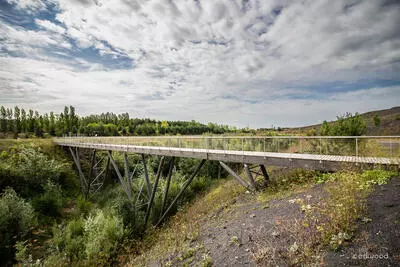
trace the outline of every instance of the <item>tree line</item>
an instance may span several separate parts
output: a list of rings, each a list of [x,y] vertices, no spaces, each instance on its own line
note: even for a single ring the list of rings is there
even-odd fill
[[[76,114],[75,107],[71,106],[64,106],[64,111],[58,114],[53,112],[42,114],[35,110],[30,109],[26,110],[17,106],[13,108],[1,106],[0,111],[0,132],[4,135],[12,133],[14,137],[23,136],[34,136],[38,137],[55,136],[75,135],[98,136],[141,135],[194,135],[207,133],[220,134],[236,131],[236,127],[231,127],[214,123],[203,124],[195,121],[160,121],[152,119],[148,119],[130,118],[128,113],[117,114],[110,112],[80,117]]]

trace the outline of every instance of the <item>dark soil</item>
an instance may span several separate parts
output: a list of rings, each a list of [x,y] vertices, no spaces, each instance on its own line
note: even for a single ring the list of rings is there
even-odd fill
[[[205,224],[198,239],[205,247],[208,250],[214,266],[248,266],[265,265],[284,266],[288,265],[286,257],[290,247],[294,242],[292,235],[292,226],[304,216],[298,205],[291,200],[298,198],[307,199],[307,203],[314,204],[327,194],[320,184],[302,193],[295,194],[289,197],[277,200],[273,200],[266,204],[254,201],[254,196],[237,200],[238,202],[230,209],[221,210],[211,218],[210,222]],[[262,252],[263,247],[268,249]]]
[[[297,200],[301,199],[306,204],[315,205],[328,196],[322,184],[301,189],[301,193],[295,193],[288,197],[272,200],[268,204],[258,201],[254,195],[241,195],[234,199],[230,205],[222,207],[201,223],[202,225],[200,235],[191,243],[190,247],[197,251],[190,258],[173,260],[173,265],[184,266],[200,266],[204,264],[205,254],[211,258],[213,266],[281,266],[300,265],[300,262],[308,264],[323,266],[400,266],[400,177],[392,178],[386,185],[377,186],[367,199],[367,216],[358,222],[357,229],[353,237],[340,251],[334,252],[327,247],[318,252],[318,258],[312,259],[299,259],[293,248],[307,241],[313,233],[304,231],[302,224],[304,215]],[[383,259],[369,259],[375,255],[383,257]]]
[[[394,177],[385,185],[377,186],[373,193],[369,196],[367,203],[368,212],[367,218],[373,220],[369,222],[360,222],[356,233],[350,244],[339,252],[331,252],[324,258],[328,266],[400,266],[400,177]],[[375,257],[384,257],[380,259]]]

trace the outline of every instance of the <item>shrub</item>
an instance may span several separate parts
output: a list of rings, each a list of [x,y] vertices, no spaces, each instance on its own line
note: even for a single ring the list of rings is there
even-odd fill
[[[116,250],[117,245],[123,235],[123,224],[121,219],[114,215],[104,215],[103,210],[98,210],[94,216],[90,216],[86,219],[84,227],[86,239],[86,247],[85,251],[88,258],[90,260],[97,258],[105,260],[108,260]]]
[[[55,184],[49,180],[44,187],[44,193],[40,197],[33,200],[33,205],[35,210],[46,216],[53,217],[58,217],[61,215],[61,211],[63,204],[62,192],[60,186]]]
[[[65,178],[70,171],[67,163],[48,156],[39,148],[33,145],[29,146],[24,146],[24,145],[14,149],[9,155],[3,155],[4,157],[0,163],[0,190],[8,186],[13,187],[21,196],[29,197],[45,190],[46,185],[49,180],[54,183],[58,183]]]
[[[80,195],[79,196],[77,200],[76,204],[79,214],[84,215],[88,215],[92,208],[92,202],[91,202]]]
[[[377,115],[376,114],[373,118],[374,124],[376,127],[379,127],[381,122],[380,117]]]
[[[31,228],[37,226],[37,219],[34,211],[31,205],[21,198],[17,194],[12,188],[6,188],[0,198],[0,258],[2,263],[5,263],[13,258],[15,251],[13,247],[16,241],[26,236]]]
[[[139,237],[143,235],[145,231],[145,227],[144,223],[145,219],[145,210],[135,207],[135,202],[126,198],[120,198],[115,201],[114,206],[118,216],[121,218],[127,234],[133,237]],[[156,199],[154,205],[156,208]],[[143,206],[146,207],[148,206]]]
[[[70,262],[75,260],[76,261],[81,260],[85,258],[85,248],[84,225],[84,221],[80,218],[70,220],[66,226],[59,225],[53,227],[53,243],[56,247],[56,248],[61,254],[63,251]]]
[[[347,113],[342,116],[337,116],[337,121],[330,123],[324,121],[320,129],[320,135],[344,136],[360,136],[366,132],[366,124],[364,119],[357,113],[355,114]]]

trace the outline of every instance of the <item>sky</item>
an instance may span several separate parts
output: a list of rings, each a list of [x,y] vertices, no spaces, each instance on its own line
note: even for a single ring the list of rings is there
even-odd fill
[[[388,0],[309,0],[296,1],[284,0],[41,0],[0,0],[0,104],[35,109],[41,112],[62,111],[65,105],[75,105],[78,114],[85,115],[109,111],[116,113],[128,112],[131,117],[147,117],[163,120],[195,120],[203,122],[214,122],[249,128],[299,126],[310,125],[333,119],[346,112],[362,112],[399,106],[400,100],[400,0]]]

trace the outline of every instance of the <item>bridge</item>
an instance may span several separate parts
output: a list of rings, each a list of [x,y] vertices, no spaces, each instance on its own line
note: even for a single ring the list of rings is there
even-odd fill
[[[83,196],[87,195],[92,191],[97,191],[102,185],[111,164],[114,169],[128,198],[132,198],[132,191],[134,187],[132,180],[133,173],[130,173],[127,153],[136,153],[141,155],[144,171],[144,182],[139,190],[138,197],[146,198],[147,207],[146,216],[146,225],[150,214],[164,162],[165,157],[170,157],[167,181],[162,208],[162,215],[156,225],[160,224],[172,207],[190,184],[204,164],[206,160],[219,161],[220,165],[242,185],[249,190],[256,190],[255,175],[264,177],[264,183],[268,185],[269,177],[265,166],[274,166],[329,171],[334,171],[351,168],[373,168],[377,167],[398,169],[400,160],[400,136],[347,136],[343,137],[319,136],[216,136],[150,136],[148,137],[73,137],[55,138],[53,142],[69,149],[73,158],[79,173]],[[173,169],[175,157],[196,158],[201,160],[196,168],[168,208],[166,201]],[[146,166],[146,155],[153,155],[162,156],[155,179],[152,185]],[[79,149],[90,149],[92,153],[91,167],[88,176],[83,173],[80,161]],[[124,175],[121,174],[113,158],[112,151],[124,152]],[[106,167],[102,170],[97,170],[101,162],[97,160],[96,151],[107,151],[107,160]],[[242,177],[231,168],[228,163],[238,163],[243,164],[247,179]]]

